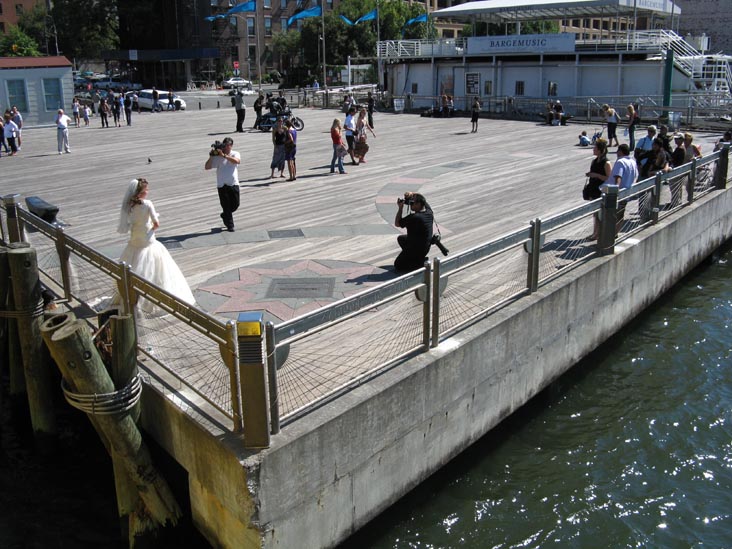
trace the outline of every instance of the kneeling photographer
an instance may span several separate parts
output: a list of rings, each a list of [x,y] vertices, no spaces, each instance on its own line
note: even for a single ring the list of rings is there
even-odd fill
[[[449,251],[441,245],[439,235],[433,235],[434,216],[432,210],[423,195],[406,191],[403,198],[397,200],[398,209],[394,223],[398,228],[407,228],[407,234],[398,236],[398,243],[402,250],[394,262],[395,270],[399,272],[409,272],[421,268],[427,259],[427,255],[432,244],[436,244],[445,256]],[[403,218],[403,209],[406,204],[411,208],[412,213]]]

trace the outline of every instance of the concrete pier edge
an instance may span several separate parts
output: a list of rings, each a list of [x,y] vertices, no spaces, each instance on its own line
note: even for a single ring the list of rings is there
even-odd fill
[[[413,358],[290,425],[272,439],[272,447],[254,454],[244,451],[239,436],[204,427],[186,415],[169,397],[147,387],[143,400],[143,426],[188,471],[193,521],[215,547],[332,547],[371,520],[573,366],[664,293],[732,236],[732,194],[729,189],[714,192],[617,245],[615,255],[593,259],[441,343],[437,348]]]

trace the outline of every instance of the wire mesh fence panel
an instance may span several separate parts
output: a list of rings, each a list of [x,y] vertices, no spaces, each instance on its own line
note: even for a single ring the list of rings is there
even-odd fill
[[[71,254],[69,258],[70,290],[73,297],[80,302],[85,304],[95,311],[99,312],[111,306],[113,299],[116,294],[117,283],[115,278],[84,259]]]
[[[694,193],[696,197],[706,193],[715,188],[714,177],[719,163],[715,161],[702,165],[697,168],[696,176],[694,186]]]
[[[687,195],[686,188],[689,176],[686,174],[679,176],[671,177],[665,180],[661,187],[660,202],[659,200],[660,215],[665,216],[683,206],[685,198]]]
[[[136,306],[135,317],[137,328],[138,346],[143,353],[178,379],[180,383],[175,389],[183,389],[187,386],[212,404],[228,417],[232,417],[231,386],[229,371],[221,356],[219,344],[202,333],[171,315],[157,311],[147,312]]]
[[[357,384],[374,375],[391,362],[419,348],[423,342],[423,304],[411,292],[386,303],[364,310],[344,321],[285,344],[289,346],[289,356],[279,367],[277,374],[280,411],[283,419],[297,411],[300,416],[306,406],[312,405]]]
[[[61,263],[58,255],[55,241],[43,233],[29,226],[26,226],[26,241],[36,250],[38,269],[47,277],[60,287],[63,287]]]
[[[458,271],[442,274],[440,283],[446,285],[440,296],[439,309],[439,334],[443,335],[487,312],[505,302],[525,292],[527,288],[528,255],[520,245],[507,249],[485,260]]]
[[[652,224],[651,217],[651,211],[653,207],[653,198],[652,191],[649,190],[638,193],[619,201],[618,205],[617,224],[617,240],[622,240],[641,228]]]
[[[594,256],[596,252],[596,239],[591,238],[595,233],[594,215],[587,215],[544,233],[544,242],[541,248],[539,263],[539,274],[538,279],[540,283],[573,265]]]

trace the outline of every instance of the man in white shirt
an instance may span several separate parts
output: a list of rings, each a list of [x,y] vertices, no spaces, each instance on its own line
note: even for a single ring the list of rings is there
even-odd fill
[[[233,212],[237,210],[240,204],[240,193],[238,171],[238,166],[240,162],[240,153],[232,150],[233,140],[228,137],[223,140],[220,148],[211,149],[210,155],[205,165],[206,170],[216,168],[217,174],[217,188],[222,209],[221,217],[228,231],[234,232]]]
[[[55,121],[57,128],[57,139],[58,153],[60,156],[63,152],[70,153],[70,150],[68,134],[68,126],[71,120],[66,114],[65,116],[63,109],[59,109]]]
[[[354,117],[356,113],[356,108],[352,106],[348,109],[344,124],[345,134],[348,147],[348,152],[354,165],[357,164],[354,157],[355,133],[355,126]]]

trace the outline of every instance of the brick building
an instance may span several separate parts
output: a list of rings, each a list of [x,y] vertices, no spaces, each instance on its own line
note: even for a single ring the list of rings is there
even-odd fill
[[[719,53],[732,54],[732,0],[674,0],[675,4],[679,6],[682,12],[679,23],[679,34],[686,36],[687,34],[696,35],[706,34],[710,41],[708,53]]]

